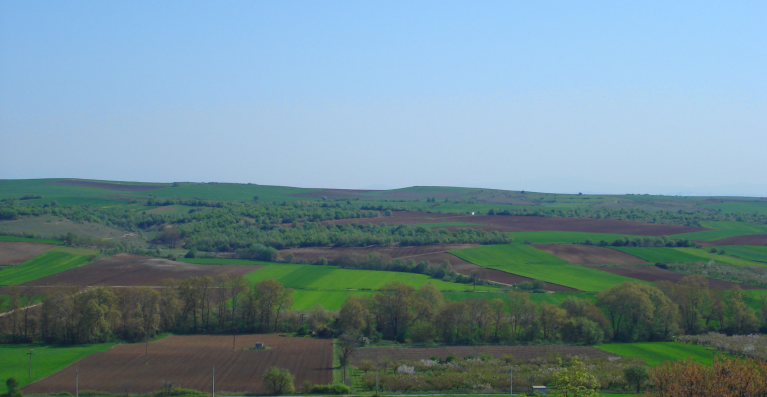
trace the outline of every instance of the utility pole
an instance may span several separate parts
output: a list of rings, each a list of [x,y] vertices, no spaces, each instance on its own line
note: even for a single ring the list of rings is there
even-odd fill
[[[513,367],[510,366],[510,395],[513,395]]]
[[[212,379],[212,397],[215,397],[215,366],[213,366]]]
[[[31,368],[32,363],[33,349],[29,349],[29,354],[28,352],[29,358],[29,379],[31,379],[31,372],[32,366]]]
[[[235,351],[235,345],[236,335],[233,331],[233,340],[232,351]]]
[[[145,365],[148,364],[148,338],[146,339],[145,348]]]
[[[77,366],[76,367],[76,397],[79,397],[79,370]]]

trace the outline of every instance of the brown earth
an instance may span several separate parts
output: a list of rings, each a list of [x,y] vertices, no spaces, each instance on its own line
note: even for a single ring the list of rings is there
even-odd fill
[[[235,274],[244,275],[263,267],[263,265],[201,265],[133,255],[122,254],[106,258],[91,264],[67,270],[59,273],[22,284],[22,286],[52,286],[56,285],[71,286],[92,286],[96,285],[117,286],[159,286],[164,279],[182,280],[193,277],[209,276],[213,277],[224,274]]]
[[[593,268],[614,274],[633,278],[646,281],[653,282],[664,280],[677,283],[683,278],[690,274],[676,272],[654,266],[617,266],[615,267],[591,267]],[[708,283],[710,288],[716,290],[730,290],[737,286],[744,290],[760,290],[764,288],[747,284],[736,283],[707,277]]]
[[[376,362],[384,362],[390,360],[413,360],[428,359],[432,357],[437,357],[444,359],[449,355],[453,354],[460,358],[472,355],[476,356],[483,353],[488,353],[498,358],[508,354],[519,360],[529,360],[539,357],[545,357],[551,353],[557,353],[561,355],[574,355],[592,358],[614,356],[614,355],[593,347],[562,345],[543,345],[541,346],[453,346],[418,348],[404,347],[382,347],[360,348],[354,354],[352,361],[358,363],[363,360],[370,360]]]
[[[0,241],[0,265],[4,265],[19,264],[48,251],[56,247],[57,245],[31,242],[18,242]]]
[[[533,244],[533,247],[542,250],[551,254],[570,263],[580,265],[600,265],[605,264],[622,265],[645,264],[648,262],[635,256],[624,253],[619,251],[604,247],[564,244]]]
[[[46,378],[22,388],[24,394],[45,395],[61,392],[75,393],[75,367],[79,367],[79,390],[92,390],[108,392],[115,394],[146,394],[160,390],[162,381],[171,381],[178,386],[208,392],[212,390],[212,370],[215,365],[215,376],[216,392],[236,392],[260,395],[268,394],[262,382],[262,375],[271,366],[286,368],[294,375],[297,389],[306,379],[315,384],[332,384],[333,341],[325,339],[282,337],[275,335],[242,335],[236,337],[236,351],[232,351],[232,336],[171,336],[149,344],[147,365],[144,358],[145,344],[120,344],[107,351],[89,356]],[[269,349],[256,351],[242,349],[252,348],[256,342],[264,342]]]
[[[479,246],[475,244],[447,244],[445,245],[435,245],[411,247],[345,247],[341,248],[319,247],[295,248],[281,250],[279,255],[283,258],[290,252],[294,255],[294,261],[315,261],[322,256],[329,260],[333,260],[345,254],[351,254],[365,256],[371,253],[377,252],[388,255],[393,259],[411,259],[417,262],[422,261],[428,261],[432,264],[437,264],[448,261],[456,272],[466,275],[471,275],[472,271],[479,271],[483,273],[482,277],[490,281],[508,285],[517,284],[525,281],[532,282],[532,279],[493,269],[484,268],[464,260],[444,251],[474,247]],[[568,287],[547,283],[546,290],[557,292],[579,292],[578,290]]]
[[[711,246],[734,245],[751,245],[762,246],[767,245],[767,234],[757,234],[753,235],[747,235],[730,237],[717,240],[709,241],[696,241],[699,245],[704,246]]]
[[[141,192],[154,190],[169,187],[171,185],[135,185],[115,183],[107,183],[82,180],[63,180],[61,181],[55,181],[48,183],[54,185],[62,185],[84,187],[95,188],[119,191],[124,191]]]
[[[408,224],[454,222],[460,222],[479,225],[470,226],[446,227],[449,231],[459,228],[475,228],[490,231],[512,232],[535,231],[564,231],[656,236],[677,234],[708,230],[704,228],[657,224],[632,221],[607,219],[565,218],[529,216],[479,215],[440,214],[436,213],[401,212],[397,211],[390,217],[364,218],[347,219],[323,222],[327,224],[349,224],[353,223],[364,224]]]

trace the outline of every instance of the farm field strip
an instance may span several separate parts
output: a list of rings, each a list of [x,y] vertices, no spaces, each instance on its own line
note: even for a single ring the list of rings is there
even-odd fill
[[[478,265],[573,288],[583,291],[600,291],[621,283],[625,281],[636,281],[636,280],[577,265],[570,264],[552,255],[529,246],[517,244],[487,246],[450,251],[453,254],[463,259]]]
[[[700,363],[706,365],[712,365],[714,357],[720,353],[706,347],[676,342],[641,342],[639,343],[614,343],[598,345],[596,347],[614,354],[626,357],[636,357],[643,358],[647,361],[649,365],[654,366],[667,361],[673,361],[684,360],[691,358]]]
[[[384,286],[387,282],[398,281],[416,288],[426,284],[431,284],[439,290],[466,290],[473,289],[472,285],[448,282],[431,278],[427,275],[399,272],[368,270],[343,269],[333,266],[299,265],[289,264],[273,264],[248,274],[244,277],[251,281],[259,281],[270,278],[276,279],[288,288],[323,290],[358,290],[362,289],[377,290]],[[477,290],[497,290],[497,288],[489,286],[478,286]]]
[[[655,266],[637,265],[639,266],[620,266],[594,267],[596,270],[649,282],[665,281],[669,281],[677,283],[690,274],[663,269]],[[737,283],[729,281],[706,277],[709,288],[716,290],[729,290],[738,287],[744,290],[757,290],[762,288],[754,285]]]
[[[30,242],[47,244],[62,245],[63,243],[62,241],[50,239],[45,239],[31,238],[12,236],[0,235],[0,241],[15,242]]]
[[[371,347],[358,349],[352,359],[353,363],[358,363],[363,360],[373,360],[380,361],[387,358],[395,360],[413,360],[428,359],[432,357],[437,357],[444,359],[449,355],[453,354],[460,358],[485,353],[491,354],[495,357],[501,357],[506,354],[511,354],[516,360],[529,360],[539,357],[545,357],[552,353],[557,353],[563,355],[576,355],[580,357],[606,357],[610,354],[594,347],[584,346],[560,345],[520,346],[494,346],[454,346],[432,347]]]
[[[702,226],[713,230],[679,234],[668,236],[675,239],[684,239],[708,241],[721,239],[731,237],[756,234],[767,234],[767,225],[760,225],[736,222],[718,221],[708,221],[706,222],[700,222]]]
[[[292,309],[297,310],[311,310],[318,302],[325,310],[340,310],[344,301],[349,296],[357,296],[372,295],[375,291],[347,291],[325,290],[316,291],[310,290],[295,290],[292,295],[293,299],[293,304]]]
[[[668,247],[611,247],[611,248],[643,259],[651,263],[695,262],[702,261],[708,261],[708,259],[704,257],[689,253],[680,251],[674,248]]]
[[[533,247],[549,253],[572,264],[583,265],[600,265],[604,264],[621,265],[646,264],[647,262],[639,257],[605,247],[581,245],[559,244],[535,244]]]
[[[736,245],[729,245],[727,246],[720,246],[716,247],[717,249],[724,250],[728,255],[733,256],[737,256],[744,259],[752,261],[763,262],[767,262],[767,246],[752,246],[744,245],[746,246]]]
[[[16,265],[24,262],[57,247],[57,245],[33,242],[11,241],[4,241],[0,240],[0,265]]]
[[[767,264],[748,260],[747,259],[737,258],[727,255],[721,255],[717,253],[709,253],[706,249],[692,248],[674,248],[675,250],[697,256],[705,258],[705,261],[713,260],[716,262],[724,263],[733,265],[748,266],[767,266]]]
[[[91,255],[81,255],[68,252],[64,252],[59,248],[47,252],[41,255],[35,257],[19,265],[13,267],[0,270],[0,285],[16,285],[29,282],[81,266],[93,258]]]
[[[282,337],[273,334],[265,335],[239,335],[236,339],[236,350],[232,351],[232,337],[215,335],[172,336],[148,343],[148,361],[145,365],[145,344],[120,344],[107,351],[89,356],[77,362],[80,390],[95,390],[124,395],[127,387],[130,394],[149,394],[159,390],[163,381],[172,381],[179,387],[208,392],[212,386],[212,367],[216,368],[216,391],[244,393],[251,395],[263,395],[267,392],[261,380],[264,372],[272,365],[288,369],[295,377],[295,383],[298,388],[306,380],[316,384],[326,384],[331,382],[333,352],[331,340],[323,339]],[[74,393],[74,364],[23,389],[24,394],[45,395],[62,392]],[[245,350],[254,346],[256,342],[264,342],[268,350]]]
[[[532,232],[514,232],[510,233],[516,243],[522,243],[528,241],[534,244],[552,243],[571,244],[583,242],[589,239],[596,243],[602,240],[610,242],[626,237],[632,238],[643,236],[621,234],[599,233],[572,232],[560,231],[534,231]]]
[[[92,354],[105,351],[113,347],[115,343],[102,343],[77,346],[56,346],[46,345],[4,344],[0,345],[0,379],[6,379],[13,377],[23,386],[42,379],[63,369],[74,362]],[[28,378],[29,360],[29,350],[33,348],[32,379]]]

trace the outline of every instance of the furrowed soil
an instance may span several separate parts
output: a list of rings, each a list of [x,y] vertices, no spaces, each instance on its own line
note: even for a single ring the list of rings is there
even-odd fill
[[[579,245],[559,244],[533,244],[534,247],[549,253],[572,264],[585,265],[599,265],[606,264],[623,265],[646,264],[646,261],[637,257],[612,249],[603,247]]]
[[[120,344],[107,351],[89,356],[48,377],[23,388],[24,394],[45,395],[62,392],[75,393],[75,367],[79,368],[79,390],[92,390],[120,394],[147,394],[160,390],[163,381],[172,381],[176,386],[207,392],[212,391],[212,370],[215,365],[215,378],[216,392],[246,393],[250,395],[264,395],[268,393],[262,382],[262,376],[269,367],[275,366],[287,369],[294,375],[297,389],[306,380],[316,384],[332,384],[333,341],[324,339],[282,337],[275,335],[242,335],[236,337],[236,350],[232,351],[232,336],[171,336],[148,344],[148,361],[145,365],[145,344]],[[267,350],[243,350],[253,347],[256,342],[264,342]]]
[[[63,180],[59,181],[50,182],[51,185],[61,185],[83,187],[103,189],[109,190],[122,191],[141,192],[155,190],[171,186],[169,185],[151,185],[147,184],[137,185],[114,183],[106,183],[93,181],[77,180]]]
[[[63,272],[22,284],[22,286],[92,286],[96,285],[113,286],[160,286],[163,279],[170,279],[181,280],[193,277],[210,276],[214,277],[225,274],[235,274],[244,275],[259,269],[264,265],[201,265],[133,255],[121,254],[103,259],[91,264],[67,270]]]
[[[529,216],[479,215],[466,215],[431,213],[407,212],[396,211],[391,217],[363,218],[348,219],[324,222],[324,224],[349,224],[353,223],[364,224],[409,224],[455,222],[478,224],[474,226],[448,227],[445,229],[452,230],[465,227],[481,229],[488,231],[514,232],[535,231],[565,231],[655,236],[681,234],[709,230],[704,228],[657,224],[632,221],[607,219],[564,218]]]
[[[704,246],[736,245],[753,245],[762,246],[767,245],[767,234],[754,234],[752,235],[748,235],[729,237],[717,240],[709,241],[696,241],[699,245]]]
[[[551,353],[557,353],[563,356],[568,355],[576,355],[580,357],[605,357],[613,355],[594,347],[563,345],[547,345],[543,346],[452,346],[419,348],[413,347],[382,347],[360,348],[354,354],[352,361],[358,363],[363,360],[370,360],[376,362],[383,362],[389,360],[413,360],[428,359],[432,357],[438,357],[444,360],[448,355],[455,354],[459,359],[471,355],[477,356],[483,353],[488,353],[497,358],[507,355],[512,355],[515,359],[524,361],[547,356]]]
[[[663,280],[677,283],[683,278],[690,274],[676,272],[654,266],[646,266],[627,266],[605,267],[593,267],[593,268],[614,274],[651,282],[654,282]],[[731,290],[737,286],[744,290],[763,290],[764,288],[752,285],[736,283],[707,277],[709,288],[717,290]]]
[[[471,275],[472,271],[478,271],[482,273],[482,278],[498,283],[508,285],[516,284],[527,281],[532,283],[533,279],[493,269],[487,269],[459,258],[444,251],[467,248],[476,247],[476,244],[448,244],[446,245],[435,245],[412,247],[357,247],[345,248],[316,247],[284,249],[280,251],[280,255],[283,259],[288,253],[294,254],[294,261],[308,261],[312,262],[322,257],[332,261],[344,255],[356,255],[364,257],[371,253],[379,253],[388,255],[393,259],[411,259],[417,262],[428,261],[434,266],[445,261],[449,262],[454,270],[460,274]],[[546,290],[557,292],[579,292],[578,289],[547,283]]]
[[[48,251],[56,247],[56,245],[30,242],[12,242],[0,241],[0,265],[8,265],[19,264]]]

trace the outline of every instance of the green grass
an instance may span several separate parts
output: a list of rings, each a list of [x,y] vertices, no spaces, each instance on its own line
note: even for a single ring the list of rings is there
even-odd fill
[[[644,358],[650,366],[654,366],[669,361],[685,360],[691,357],[693,359],[704,365],[712,365],[714,357],[718,354],[722,354],[703,346],[684,344],[677,342],[644,342],[640,343],[616,343],[597,345],[597,348],[622,356]]]
[[[686,253],[705,258],[705,261],[712,260],[722,263],[743,266],[765,266],[766,264],[745,259],[737,258],[727,255],[721,255],[717,253],[711,253],[707,251],[707,248],[674,248],[674,249],[684,253]]]
[[[706,241],[710,241],[730,237],[754,234],[767,234],[767,225],[760,225],[737,222],[715,221],[700,222],[704,228],[716,229],[714,230],[689,233],[674,235],[669,237],[676,239],[685,239]]]
[[[637,281],[631,278],[615,275],[598,270],[571,264],[550,254],[527,245],[519,244],[508,244],[477,247],[450,251],[449,252],[461,258],[477,265],[552,283],[566,286],[584,291],[601,291],[626,281]]]
[[[7,378],[14,377],[23,386],[48,376],[89,355],[107,350],[112,347],[115,343],[96,344],[64,347],[43,345],[0,345],[0,379],[4,382]],[[29,380],[29,349],[33,349],[32,368],[32,378]]]
[[[763,214],[767,213],[767,202],[761,201],[763,202],[731,202],[698,204],[701,207],[719,210],[725,213],[749,213],[747,214],[759,213]]]
[[[715,248],[722,250],[721,249],[725,250],[726,254],[733,256],[734,255],[747,260],[761,262],[767,262],[767,246],[738,246],[731,245],[727,246],[719,246]]]
[[[421,274],[383,271],[343,269],[333,266],[298,265],[294,264],[273,264],[248,274],[244,277],[251,281],[259,281],[270,278],[278,280],[286,287],[298,289],[321,290],[378,290],[387,283],[395,280],[416,288],[426,284],[431,284],[439,290],[459,291],[472,289],[472,285],[448,282],[437,280]],[[499,290],[495,287],[486,286],[479,286],[477,290]]]
[[[612,242],[620,238],[627,237],[642,237],[640,236],[618,234],[598,233],[573,232],[562,231],[537,231],[533,232],[514,232],[508,233],[513,237],[515,242],[520,243],[527,241],[534,243],[577,243],[590,239],[596,243],[602,240]]]
[[[295,290],[293,294],[293,304],[292,309],[297,310],[309,310],[317,303],[327,310],[340,310],[343,303],[348,296],[352,296],[369,295],[375,293],[372,291],[332,291],[322,290],[318,291],[310,290]]]
[[[708,261],[707,258],[690,253],[680,251],[673,248],[665,247],[610,247],[612,248],[631,255],[638,257],[651,263],[656,263],[661,262],[670,263],[689,262]]]
[[[64,252],[58,248],[40,255],[25,262],[19,265],[5,268],[0,271],[0,285],[15,285],[20,284],[61,272],[69,269],[83,265],[93,258],[91,255],[85,255],[71,252]]]
[[[21,242],[34,242],[61,245],[64,243],[60,240],[46,239],[28,238],[24,237],[8,236],[4,236],[0,235],[0,241]]]

